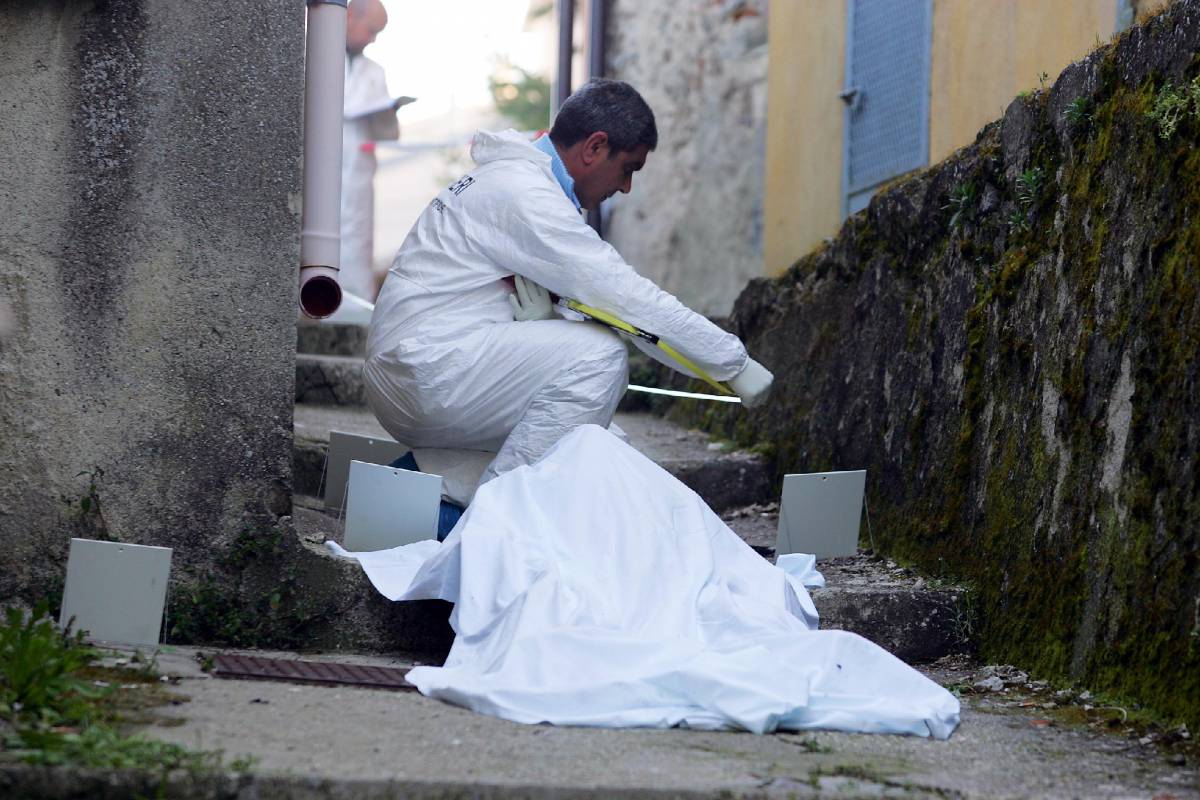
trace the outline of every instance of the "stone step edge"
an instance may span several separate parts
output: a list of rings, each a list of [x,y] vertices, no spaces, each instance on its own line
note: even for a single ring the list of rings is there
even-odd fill
[[[969,651],[974,622],[969,613],[965,588],[908,588],[837,585],[809,592],[820,616],[820,630],[844,630],[867,638],[907,663],[928,663],[947,655]],[[304,524],[296,523],[301,559],[308,562],[307,575],[323,573],[338,584],[340,597],[352,599],[338,611],[337,621],[326,626],[316,637],[326,647],[333,649],[361,649],[365,652],[400,651],[424,654],[443,654],[454,637],[448,625],[448,605],[439,601],[392,602],[381,596],[356,562],[333,555]],[[304,519],[311,520],[325,512],[314,511]]]
[[[323,405],[366,406],[367,402],[365,387],[361,374],[363,361],[360,357],[336,355],[318,355],[297,353],[295,375],[295,402]]]
[[[744,453],[719,454],[706,461],[691,460],[662,463],[662,467],[698,494],[716,512],[770,501],[772,493],[772,484],[765,463],[761,458]],[[319,496],[328,446],[328,441],[297,437],[293,444],[293,490],[296,494]]]
[[[363,325],[320,323],[302,323],[297,325],[296,336],[296,349],[298,354],[313,355],[354,356],[361,358],[365,356],[368,327]]]

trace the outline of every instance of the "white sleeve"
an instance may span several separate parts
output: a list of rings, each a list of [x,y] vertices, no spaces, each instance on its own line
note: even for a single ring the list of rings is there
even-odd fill
[[[545,287],[553,293],[608,312],[638,328],[656,335],[718,380],[728,380],[741,372],[749,356],[738,338],[682,304],[676,298],[636,272],[611,245],[601,239],[575,211],[557,186],[548,186],[501,193],[489,216],[494,223],[474,229],[477,244],[497,263]]]

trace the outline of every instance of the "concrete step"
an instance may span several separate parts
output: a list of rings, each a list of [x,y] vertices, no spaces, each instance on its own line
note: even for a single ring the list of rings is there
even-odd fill
[[[927,663],[968,649],[971,624],[964,589],[953,587],[930,588],[914,575],[891,563],[861,555],[818,562],[828,586],[811,592],[821,618],[821,629],[849,630],[874,642],[908,663]],[[323,572],[341,588],[338,614],[312,633],[312,640],[328,648],[378,652],[418,653],[435,661],[445,655],[454,636],[448,624],[449,605],[434,601],[390,603],[382,599],[356,564],[327,556],[321,544],[326,539],[341,540],[342,526],[336,515],[326,512],[318,498],[296,497],[293,518],[311,566],[306,572]],[[760,544],[776,521],[772,513],[725,517],[731,528],[760,552],[770,552],[770,547]]]
[[[367,334],[367,327],[359,325],[336,324],[301,321],[297,326],[297,352],[304,354],[364,357],[365,353]]]
[[[698,493],[715,511],[767,501],[774,491],[763,458],[741,451],[725,452],[704,433],[688,430],[666,420],[644,414],[618,414],[615,421],[627,434],[631,444]],[[369,410],[361,407],[304,403],[296,406],[294,421],[293,479],[295,493],[302,495],[320,496],[323,490],[321,483],[330,430],[384,437],[388,436]],[[325,356],[328,365],[353,359]]]
[[[339,406],[363,407],[367,404],[362,374],[363,359],[358,356],[330,355],[317,355],[305,353],[297,353],[296,365],[295,402],[302,403]]]
[[[975,622],[971,613],[966,589],[928,581],[915,572],[869,554],[860,554],[852,557],[818,560],[818,567],[827,580],[826,588],[810,590],[821,617],[821,627],[852,631],[878,644],[909,663],[930,663],[946,655],[969,651]],[[720,516],[745,542],[773,561],[778,527],[778,503],[727,510]]]

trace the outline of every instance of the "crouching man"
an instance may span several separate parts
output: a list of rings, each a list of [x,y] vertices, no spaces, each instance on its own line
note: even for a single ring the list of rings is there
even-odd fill
[[[516,132],[478,133],[471,152],[478,166],[439,194],[422,214],[401,247],[381,289],[370,326],[364,374],[370,406],[385,429],[399,441],[418,448],[455,448],[496,452],[480,483],[538,458],[573,428],[588,423],[608,426],[627,385],[627,349],[616,333],[595,323],[562,319],[555,313],[548,293],[577,300],[656,334],[717,380],[726,380],[748,405],[764,398],[772,379],[768,371],[749,357],[742,343],[641,276],[587,225],[580,213],[619,191],[627,194],[658,139],[653,111],[629,84],[598,78],[578,90],[562,105],[549,134],[532,143]]]

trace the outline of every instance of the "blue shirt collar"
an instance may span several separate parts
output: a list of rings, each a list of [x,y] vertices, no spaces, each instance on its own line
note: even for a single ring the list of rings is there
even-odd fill
[[[553,173],[564,192],[575,206],[577,210],[581,210],[581,204],[574,191],[574,180],[569,174],[548,134],[540,137],[533,142],[534,146],[551,157],[551,164]]]

